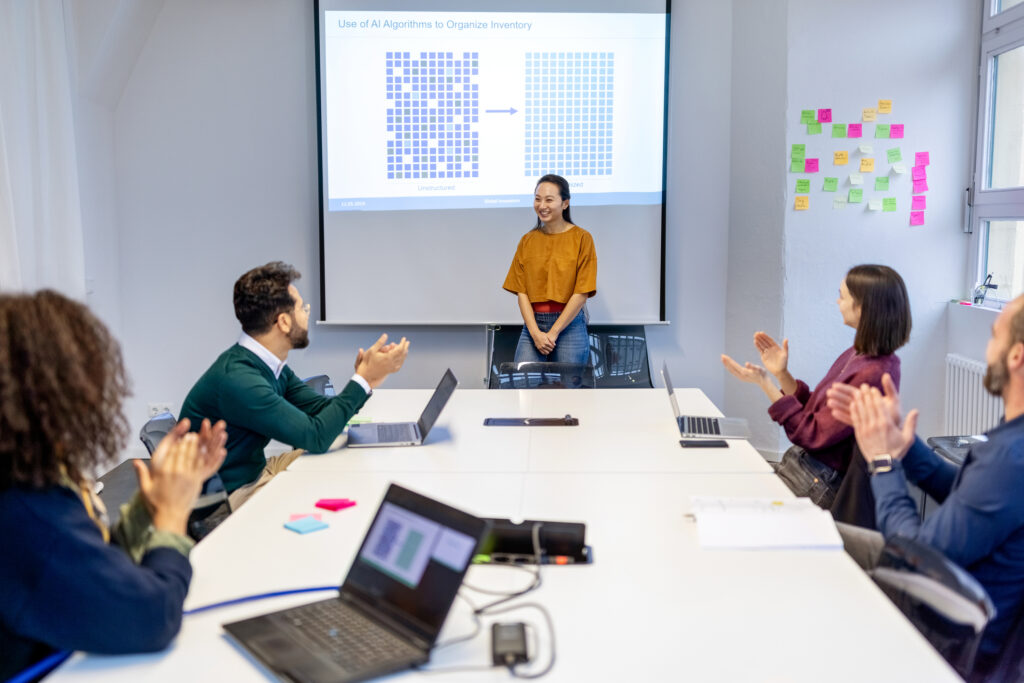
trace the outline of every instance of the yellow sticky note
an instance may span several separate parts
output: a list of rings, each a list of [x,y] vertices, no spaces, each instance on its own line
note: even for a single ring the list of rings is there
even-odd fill
[[[892,109],[892,100],[884,100],[880,99],[878,102],[878,113],[883,114],[887,114],[891,113]]]
[[[848,151],[835,151],[834,154],[834,165],[838,166],[841,165],[847,165],[849,160]]]
[[[809,209],[809,196],[796,196],[795,198],[794,209],[798,211],[803,211]]]
[[[874,158],[862,158],[860,165],[860,172],[874,172]]]
[[[877,115],[877,110],[874,108],[864,108],[862,114],[862,121],[867,122],[871,122],[876,121]]]

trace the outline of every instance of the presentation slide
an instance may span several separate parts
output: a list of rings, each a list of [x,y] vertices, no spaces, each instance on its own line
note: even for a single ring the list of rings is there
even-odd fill
[[[530,206],[533,197],[522,189],[545,173],[556,173],[570,180],[574,206],[651,205],[662,203],[666,27],[665,14],[647,13],[325,11],[323,19],[322,94],[326,207],[329,212],[514,207]]]

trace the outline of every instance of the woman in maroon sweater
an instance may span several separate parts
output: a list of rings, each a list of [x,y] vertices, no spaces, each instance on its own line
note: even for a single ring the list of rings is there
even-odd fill
[[[787,452],[778,468],[780,476],[797,495],[808,495],[824,508],[831,508],[836,519],[870,527],[874,527],[874,506],[862,458],[851,458],[855,445],[852,428],[834,419],[826,404],[826,391],[836,381],[858,387],[863,384],[881,387],[881,377],[888,372],[899,386],[900,361],[894,352],[908,341],[911,327],[910,306],[904,281],[894,269],[879,265],[859,265],[850,270],[840,285],[838,305],[844,324],[857,329],[853,346],[842,353],[812,392],[806,383],[794,378],[788,371],[788,338],[780,344],[764,332],[755,333],[754,342],[764,367],[748,363],[742,366],[728,356],[722,355],[722,363],[736,378],[759,385],[772,402],[768,410],[772,419],[780,424],[796,448]]]

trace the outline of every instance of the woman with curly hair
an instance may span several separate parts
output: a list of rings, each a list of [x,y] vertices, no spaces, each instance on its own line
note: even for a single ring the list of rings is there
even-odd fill
[[[216,472],[224,456],[225,424],[211,425],[205,420],[198,434],[189,434],[185,419],[158,445],[148,466],[135,460],[140,492],[123,508],[120,523],[111,530],[91,480],[98,468],[117,459],[129,428],[120,406],[129,389],[118,346],[101,322],[82,305],[49,290],[30,295],[0,295],[0,534],[4,548],[0,562],[0,681],[58,650],[81,650],[108,654],[152,651],[164,648],[180,628],[183,604],[192,574],[187,555],[193,542],[185,536],[187,518],[204,480]]]

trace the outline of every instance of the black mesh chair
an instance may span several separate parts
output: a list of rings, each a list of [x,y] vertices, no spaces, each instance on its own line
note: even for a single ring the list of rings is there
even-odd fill
[[[544,388],[595,388],[594,368],[588,365],[565,363],[541,362],[533,362],[511,363],[501,363],[497,374],[498,388],[511,389]]]
[[[988,672],[973,674],[969,679],[972,683],[976,681],[988,683],[1019,683],[1024,682],[1024,604],[1018,610],[1016,621],[1008,636],[1001,653]]]
[[[600,388],[652,388],[653,384],[650,372],[645,331],[642,325],[595,325],[588,328],[596,386]]]
[[[335,389],[328,375],[322,374],[304,379],[303,382],[312,388],[318,393],[327,397],[332,397],[336,395]]]

